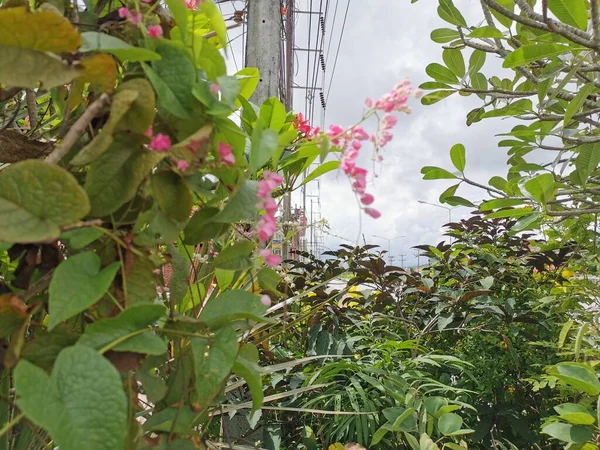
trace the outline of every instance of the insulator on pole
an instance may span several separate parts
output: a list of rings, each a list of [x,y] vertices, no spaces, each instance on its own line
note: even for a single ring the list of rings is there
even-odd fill
[[[322,107],[324,110],[326,107],[326,106],[324,94],[321,90],[319,93],[319,95]]]
[[[320,20],[320,25],[322,32],[323,35],[325,35],[325,21],[323,17],[324,16],[321,16],[319,22]]]
[[[321,66],[323,71],[324,73],[326,69],[324,56],[323,53],[320,53],[319,57]]]

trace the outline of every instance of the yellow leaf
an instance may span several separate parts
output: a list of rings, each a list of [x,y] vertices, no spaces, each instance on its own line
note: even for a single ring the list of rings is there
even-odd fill
[[[80,35],[67,19],[50,12],[28,12],[25,7],[16,7],[18,8],[0,9],[0,44],[15,47],[47,52],[61,53],[66,52],[76,52],[82,43]]]
[[[99,54],[97,55],[83,59],[81,62],[83,69],[82,79],[90,83],[90,90],[100,93],[110,93],[114,92],[117,78],[117,69],[115,61],[110,55],[104,54]]]

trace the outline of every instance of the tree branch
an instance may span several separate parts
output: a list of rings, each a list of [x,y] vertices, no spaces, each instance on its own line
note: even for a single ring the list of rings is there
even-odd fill
[[[105,106],[109,105],[111,100],[110,96],[106,94],[102,94],[97,100],[93,102],[73,125],[67,133],[59,146],[55,148],[51,154],[44,160],[49,164],[57,164],[66,155],[81,136],[83,134],[90,123],[101,111]]]
[[[36,93],[31,89],[26,89],[26,101],[29,119],[30,127],[31,130],[35,130],[38,125],[37,108],[37,104]]]

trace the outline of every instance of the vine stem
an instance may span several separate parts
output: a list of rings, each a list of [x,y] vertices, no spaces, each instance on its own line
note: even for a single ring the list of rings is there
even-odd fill
[[[125,341],[132,337],[142,334],[146,332],[152,331],[152,328],[145,328],[138,330],[134,331],[122,336],[108,344],[99,350],[99,354],[103,354],[108,351]]]
[[[57,164],[70,150],[84,132],[91,122],[100,112],[104,107],[110,104],[111,99],[108,94],[102,94],[97,100],[93,102],[73,125],[66,134],[60,145],[55,148],[50,155],[46,158],[45,162],[49,164]]]
[[[0,430],[0,438],[4,435],[11,429],[21,420],[24,418],[25,414],[24,413],[20,413],[16,416],[1,429]]]

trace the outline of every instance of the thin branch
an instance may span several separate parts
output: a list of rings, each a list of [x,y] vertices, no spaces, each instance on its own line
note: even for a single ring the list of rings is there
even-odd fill
[[[102,226],[103,222],[101,219],[96,219],[92,220],[86,221],[81,221],[61,228],[62,232],[71,230],[76,229],[88,227],[98,227]]]
[[[90,123],[101,111],[105,106],[109,105],[111,100],[110,96],[106,94],[102,94],[97,100],[92,103],[70,129],[62,141],[60,146],[56,147],[50,155],[44,160],[49,164],[57,164],[71,149],[84,132]]]
[[[493,96],[497,98],[517,98],[533,96],[538,94],[537,91],[524,91],[520,92],[502,89],[492,89],[488,90],[468,88],[461,88],[460,91],[468,93],[482,94],[487,95]]]
[[[499,195],[504,198],[507,197],[507,194],[499,190],[479,183],[468,179],[464,177],[462,178],[458,178],[468,184],[485,190],[489,192],[493,192]]]
[[[547,211],[546,214],[553,217],[570,217],[583,215],[587,214],[591,214],[600,213],[600,207],[598,208],[575,209],[571,209],[564,211]]]

